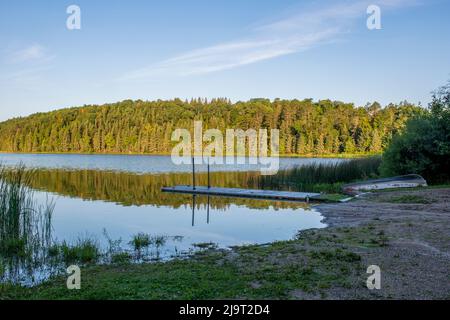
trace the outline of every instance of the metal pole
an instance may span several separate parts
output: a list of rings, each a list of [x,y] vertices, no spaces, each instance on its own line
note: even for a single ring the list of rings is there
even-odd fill
[[[195,202],[196,198],[196,195],[193,195],[192,208],[192,226],[196,225],[195,224],[195,210],[196,200]]]
[[[209,224],[209,217],[210,211],[209,213],[210,209],[210,197],[208,194],[207,203],[207,224]]]
[[[193,181],[193,190],[197,189],[196,188],[195,177],[195,159],[196,158],[192,157],[192,165]]]
[[[209,190],[211,186],[210,183],[210,171],[209,156],[208,158],[207,169],[208,184],[208,188]]]

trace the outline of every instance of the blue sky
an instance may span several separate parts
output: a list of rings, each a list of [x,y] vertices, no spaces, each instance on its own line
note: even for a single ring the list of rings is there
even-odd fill
[[[227,97],[235,101],[257,97],[297,99],[307,98],[340,100],[361,105],[374,100],[384,104],[406,100],[425,105],[430,101],[430,92],[450,79],[450,1],[443,0],[281,1],[234,0],[104,1],[31,1],[0,1],[0,120],[64,107],[111,102],[127,99],[141,99],[145,100],[200,97]],[[366,26],[366,9],[371,3],[381,7],[382,30],[368,30]],[[81,8],[81,30],[67,30],[66,25],[66,8],[73,3]]]

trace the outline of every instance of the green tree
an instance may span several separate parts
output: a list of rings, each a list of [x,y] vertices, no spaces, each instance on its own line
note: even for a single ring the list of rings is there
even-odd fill
[[[450,81],[447,85],[441,88],[435,93],[429,107],[429,111],[418,116],[414,117],[407,122],[405,130],[400,134],[396,135],[383,156],[383,162],[381,168],[382,174],[387,175],[404,174],[415,173],[423,175],[428,181],[436,183],[450,181]]]

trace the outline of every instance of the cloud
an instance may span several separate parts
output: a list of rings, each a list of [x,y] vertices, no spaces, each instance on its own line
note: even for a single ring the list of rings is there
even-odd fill
[[[51,60],[55,56],[53,56],[48,53],[46,48],[39,44],[34,44],[25,48],[18,50],[14,52],[10,55],[10,62],[14,63],[37,62],[43,62]]]
[[[374,1],[358,1],[352,0],[338,3],[318,8],[310,8],[276,21],[255,28],[248,37],[229,42],[194,50],[168,59],[152,65],[129,72],[118,79],[122,81],[164,77],[198,75],[221,71],[307,50],[322,44],[333,42],[349,31],[352,25],[357,19],[366,17],[366,8]],[[384,10],[388,10],[417,4],[419,0],[379,0],[377,4]]]
[[[328,40],[338,30],[332,29],[328,29],[314,34],[294,35],[288,38],[276,39],[247,40],[218,45],[197,50],[163,61],[153,66],[133,71],[124,76],[122,79],[126,80],[168,75],[175,76],[184,76],[209,73],[233,68],[254,63],[303,50],[315,45],[322,41]]]
[[[3,64],[0,65],[4,70],[0,75],[0,84],[3,86],[11,86],[23,88],[27,90],[37,90],[46,79],[46,73],[53,67],[51,62],[55,56],[50,54],[48,50],[43,46],[38,44],[34,44],[18,50],[7,50],[3,60]]]

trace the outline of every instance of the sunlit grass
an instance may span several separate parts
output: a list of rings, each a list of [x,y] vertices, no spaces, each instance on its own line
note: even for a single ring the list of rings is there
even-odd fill
[[[262,176],[260,180],[261,187],[266,188],[287,188],[291,190],[301,191],[339,193],[343,184],[353,181],[379,177],[379,169],[381,162],[381,157],[375,155],[374,157],[362,158],[326,164],[319,164],[315,163],[307,165],[298,166],[291,169],[281,171],[277,174],[272,176]]]

